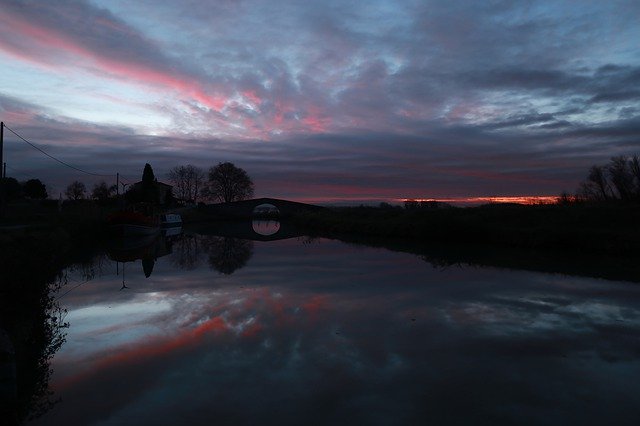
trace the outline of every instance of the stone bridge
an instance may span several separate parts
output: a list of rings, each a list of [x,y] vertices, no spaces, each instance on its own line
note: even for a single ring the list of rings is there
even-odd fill
[[[285,218],[299,212],[316,211],[324,209],[324,207],[308,204],[279,199],[269,198],[259,198],[255,199],[225,203],[211,204],[201,208],[213,218],[232,219],[251,219],[255,217],[254,210],[257,206],[268,204],[272,205],[278,209],[280,218]]]
[[[264,235],[257,232],[254,227],[252,221],[243,220],[245,221],[227,221],[206,223],[192,226],[191,228],[201,235],[212,235],[221,237],[236,238],[247,240],[268,242],[299,237],[305,235],[287,221],[279,222],[279,226],[277,231],[270,235]]]

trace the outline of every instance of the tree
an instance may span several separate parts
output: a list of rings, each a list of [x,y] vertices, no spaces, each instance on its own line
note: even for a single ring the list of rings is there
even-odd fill
[[[605,172],[605,168],[601,166],[593,165],[589,170],[586,180],[581,185],[579,191],[580,195],[585,198],[591,200],[602,200],[602,201],[610,199],[613,195]]]
[[[629,201],[633,196],[635,191],[634,184],[634,177],[631,168],[632,164],[626,156],[620,156],[616,157],[612,157],[608,169],[611,182],[621,201]]]
[[[150,164],[146,163],[143,170],[142,181],[143,185],[153,183],[155,180],[155,178],[153,170]]]
[[[597,201],[617,200],[625,202],[631,202],[640,200],[640,158],[636,155],[631,157],[623,156],[612,157],[608,165],[604,166],[595,165],[590,168],[586,180],[581,183],[578,193],[579,197],[586,200]]]
[[[11,177],[2,178],[2,190],[4,190],[4,194],[7,201],[12,201],[20,199],[22,196],[22,188],[19,182],[15,178]]]
[[[23,184],[22,189],[23,193],[27,198],[36,199],[46,199],[48,196],[45,185],[38,179],[30,179]]]
[[[174,192],[178,199],[184,202],[197,202],[199,196],[202,191],[202,189],[205,179],[205,174],[203,170],[190,164],[186,166],[176,166],[169,171],[168,176],[170,180],[174,185]]]
[[[117,190],[116,185],[108,186],[106,182],[102,181],[102,182],[95,184],[92,191],[91,196],[92,198],[100,201],[104,201],[111,197]]]
[[[65,193],[68,199],[73,200],[79,200],[85,198],[86,190],[84,183],[76,180],[67,186]]]
[[[159,195],[158,190],[156,184],[157,181],[154,175],[153,169],[149,163],[146,163],[143,170],[140,192],[135,194],[135,198],[140,201],[157,204],[159,201]]]
[[[210,198],[216,199],[222,202],[229,202],[243,200],[253,196],[254,189],[254,185],[251,179],[243,168],[236,167],[233,163],[227,162],[221,163],[216,166],[209,169],[206,193]]]
[[[634,185],[635,186],[634,195],[635,199],[640,200],[640,158],[638,155],[634,155],[630,160],[630,165],[631,173],[633,177]]]

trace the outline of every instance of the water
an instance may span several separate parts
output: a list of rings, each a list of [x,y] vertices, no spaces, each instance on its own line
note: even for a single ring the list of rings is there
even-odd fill
[[[195,424],[638,424],[640,395],[640,287],[634,283],[476,266],[435,267],[419,256],[328,240],[302,237],[266,242],[193,234],[139,249],[116,249],[90,263],[65,270],[67,284],[57,292],[59,306],[67,309],[66,341],[53,357],[49,386],[60,401],[32,424],[170,425]],[[114,262],[136,257],[141,252],[148,260]]]

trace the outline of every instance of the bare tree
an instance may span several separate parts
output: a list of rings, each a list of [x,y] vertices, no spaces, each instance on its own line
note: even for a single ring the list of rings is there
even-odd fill
[[[626,156],[620,156],[616,157],[612,157],[610,163],[607,167],[612,184],[616,191],[620,200],[627,201],[632,198],[634,191],[633,175],[631,171],[631,164]]]
[[[91,196],[94,199],[101,201],[103,201],[111,197],[116,193],[117,189],[115,185],[108,186],[106,182],[102,181],[102,182],[95,184],[92,191]]]
[[[590,168],[587,178],[580,186],[578,196],[587,200],[597,201],[616,200],[627,202],[640,200],[640,159],[637,154],[631,157],[625,156],[620,156],[612,157],[609,163],[605,166],[599,166],[595,165]]]
[[[67,186],[65,193],[68,199],[75,200],[85,199],[86,189],[84,183],[76,180]]]
[[[630,167],[631,173],[633,177],[634,188],[635,188],[634,192],[634,196],[636,200],[640,200],[640,158],[637,154],[630,158]]]
[[[590,169],[586,180],[581,185],[579,191],[581,197],[591,200],[609,200],[613,195],[605,172],[605,168],[601,166],[593,165]]]
[[[254,190],[254,185],[251,179],[243,168],[236,167],[233,163],[225,162],[217,165],[209,170],[206,192],[207,196],[213,199],[216,199],[222,202],[229,202],[247,199],[253,196]]]
[[[170,180],[174,185],[174,192],[177,198],[185,202],[197,202],[203,187],[205,180],[205,174],[203,170],[190,164],[185,166],[176,166],[169,171],[168,176]]]

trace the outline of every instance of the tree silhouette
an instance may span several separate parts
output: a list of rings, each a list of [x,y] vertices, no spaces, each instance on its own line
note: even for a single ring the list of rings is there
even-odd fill
[[[150,164],[146,163],[143,170],[142,181],[143,185],[153,183],[155,180],[155,178],[153,170]]]
[[[3,188],[5,192],[5,196],[7,201],[11,201],[16,200],[21,198],[23,194],[21,185],[19,183],[15,178],[11,177],[2,178],[2,182]]]
[[[4,276],[12,278],[3,282],[2,295],[0,299],[0,332],[3,336],[0,364],[3,368],[2,385],[2,397],[0,397],[0,418],[6,425],[23,424],[40,416],[53,407],[57,399],[48,384],[52,374],[51,359],[65,341],[65,330],[68,324],[64,322],[65,310],[61,308],[56,298],[56,294],[68,281],[62,271],[66,256],[57,238],[27,238],[17,245],[11,245],[11,256],[0,256],[0,267]],[[14,373],[12,377],[4,373],[12,365]],[[13,352],[14,362],[6,355]],[[0,251],[6,251],[7,247],[2,245]],[[12,388],[14,392],[6,392]]]
[[[177,198],[185,202],[197,202],[199,196],[202,190],[205,179],[205,174],[203,170],[190,164],[186,166],[176,166],[169,171],[168,176],[174,187],[174,191]]]
[[[91,197],[97,200],[102,201],[106,200],[112,196],[117,190],[115,185],[108,186],[106,182],[102,181],[102,182],[95,184],[92,191]]]
[[[46,199],[48,196],[45,185],[38,179],[30,179],[24,183],[22,189],[25,196],[32,199]]]
[[[67,186],[65,193],[68,199],[73,200],[77,200],[84,199],[86,194],[86,189],[85,184],[81,182],[76,180]]]
[[[137,202],[158,203],[160,198],[160,195],[157,186],[157,182],[150,164],[146,162],[142,176],[142,181],[138,184],[132,185],[125,195],[127,201],[137,203]]]
[[[218,200],[222,202],[229,202],[243,200],[253,196],[254,188],[253,182],[244,169],[236,167],[233,163],[227,162],[221,163],[216,166],[211,168],[209,171],[206,193],[210,198]]]
[[[627,157],[624,156],[612,157],[608,169],[608,170],[612,184],[622,201],[627,201],[634,197],[633,196],[635,191],[634,184],[634,177],[631,168],[631,163]]]
[[[578,197],[590,201],[597,201],[618,200],[624,202],[640,201],[640,159],[637,154],[631,157],[623,156],[612,157],[608,165],[604,166],[595,165],[590,168],[586,179],[580,185],[578,192]]]

